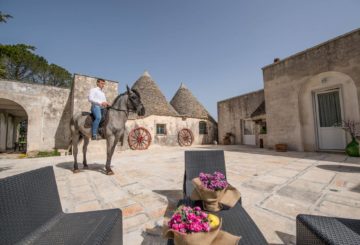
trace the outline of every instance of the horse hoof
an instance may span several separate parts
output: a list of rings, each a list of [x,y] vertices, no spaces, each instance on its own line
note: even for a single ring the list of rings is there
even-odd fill
[[[74,169],[73,171],[74,175],[75,173],[79,173],[81,171],[78,169]]]
[[[87,165],[82,167],[84,168],[82,169],[89,169],[89,166]]]
[[[114,175],[114,172],[111,170],[106,170],[106,175]]]

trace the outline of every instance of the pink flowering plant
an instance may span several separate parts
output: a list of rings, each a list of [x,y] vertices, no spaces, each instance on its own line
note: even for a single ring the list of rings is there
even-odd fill
[[[208,214],[202,211],[200,207],[196,207],[192,208],[187,206],[180,206],[175,212],[172,217],[170,221],[168,223],[169,228],[179,232],[182,233],[205,232],[209,232],[210,230],[210,225],[208,217]]]
[[[199,178],[202,183],[203,186],[211,190],[216,191],[222,190],[228,187],[228,183],[225,178],[224,174],[223,174],[220,172],[215,171],[213,174],[203,173],[202,172],[199,174]]]

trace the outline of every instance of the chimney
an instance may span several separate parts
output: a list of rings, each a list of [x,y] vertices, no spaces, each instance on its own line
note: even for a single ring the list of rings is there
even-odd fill
[[[273,64],[274,63],[280,62],[280,58],[274,58]]]

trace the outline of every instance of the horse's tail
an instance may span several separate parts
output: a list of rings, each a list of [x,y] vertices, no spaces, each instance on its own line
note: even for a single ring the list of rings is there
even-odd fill
[[[70,124],[70,129],[71,135],[67,150],[68,150],[69,153],[72,153],[73,138],[76,131],[74,119],[72,118],[71,117]],[[83,140],[84,136],[79,132],[78,139],[78,144]]]

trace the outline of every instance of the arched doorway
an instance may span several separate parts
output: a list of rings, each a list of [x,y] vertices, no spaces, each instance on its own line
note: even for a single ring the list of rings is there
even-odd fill
[[[351,77],[341,72],[329,71],[311,77],[305,81],[299,94],[299,104],[303,146],[305,151],[331,151],[344,150],[346,143],[351,140],[347,134],[338,126],[345,120],[360,121],[359,101],[355,84]]]
[[[25,110],[22,106],[17,103],[13,101],[8,99],[0,98],[0,153],[19,152],[26,152],[27,138],[27,132],[28,116]]]

